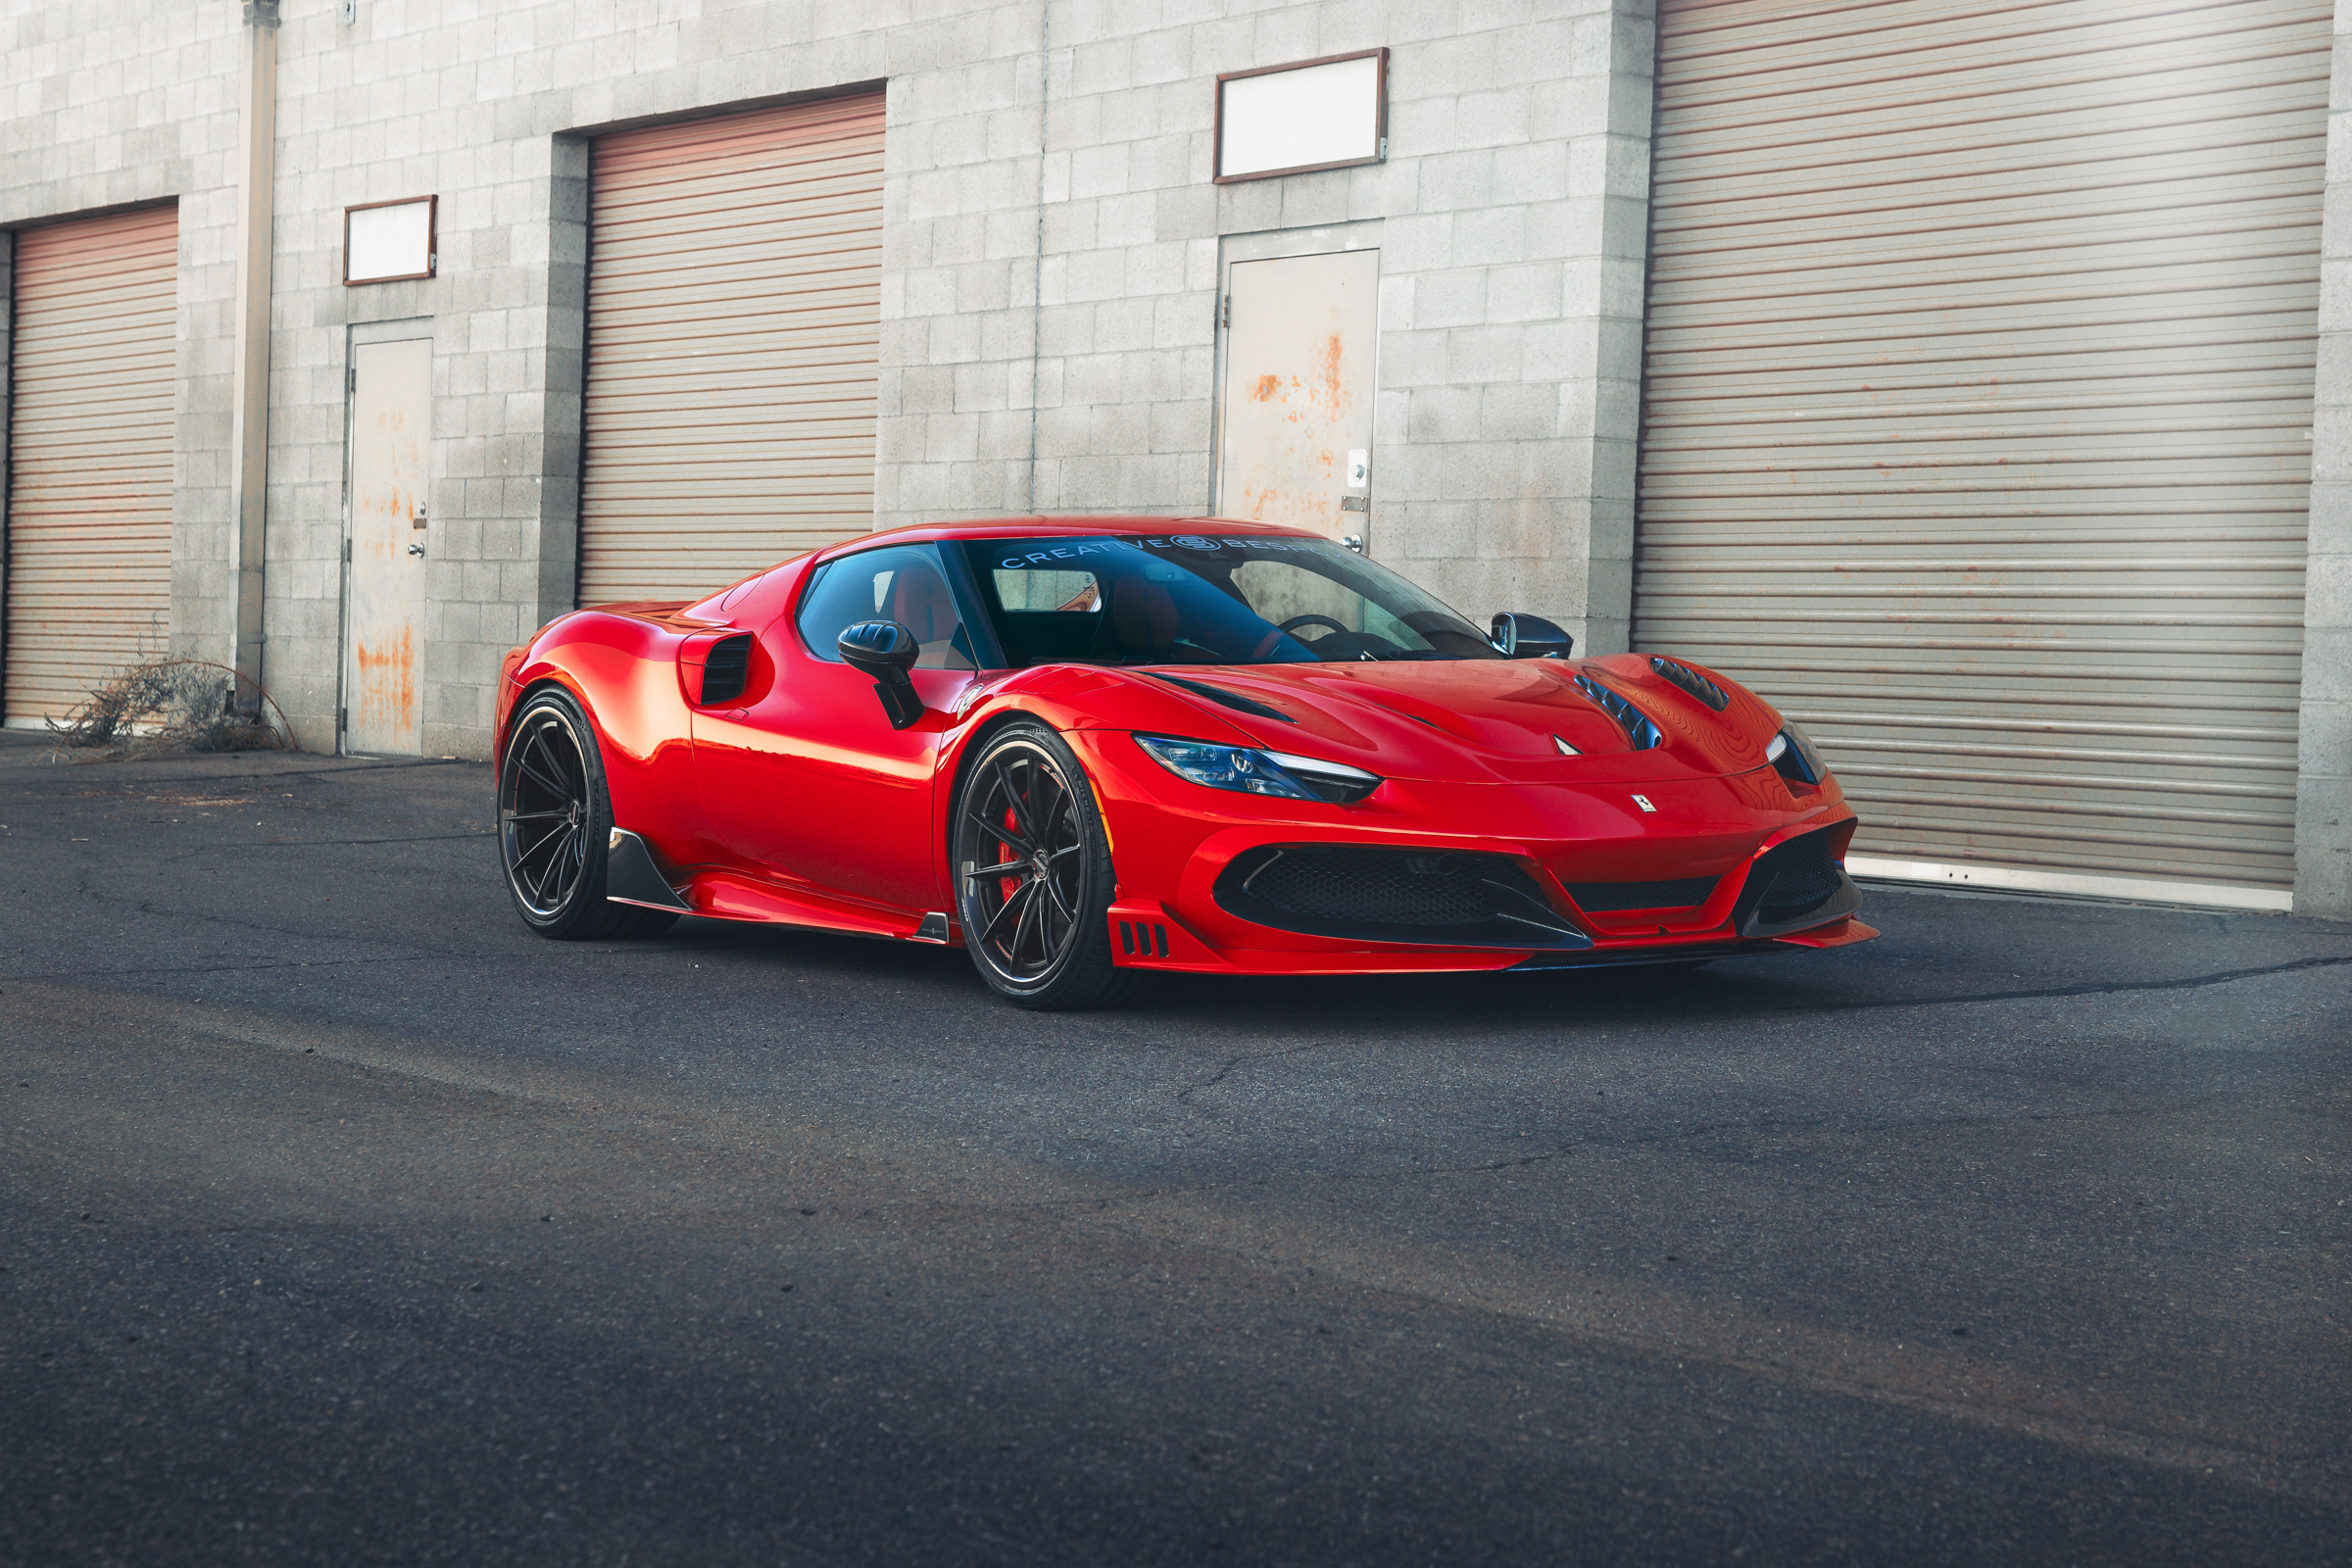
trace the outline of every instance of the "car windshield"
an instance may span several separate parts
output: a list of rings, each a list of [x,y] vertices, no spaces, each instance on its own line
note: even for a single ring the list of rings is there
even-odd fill
[[[1493,644],[1449,609],[1400,576],[1330,541],[1263,536],[1174,534],[1160,536],[1010,538],[960,543],[1009,662],[1015,665],[1061,662],[1136,664],[1217,664],[1500,658]]]

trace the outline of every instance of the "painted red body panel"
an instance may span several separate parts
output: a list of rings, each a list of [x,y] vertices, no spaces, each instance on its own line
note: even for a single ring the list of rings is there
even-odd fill
[[[1066,664],[995,671],[915,670],[926,711],[911,728],[893,731],[866,678],[803,647],[791,613],[815,563],[882,545],[964,537],[1166,533],[1167,518],[1019,518],[891,531],[790,562],[691,605],[607,606],[560,617],[505,661],[497,719],[499,751],[517,697],[545,681],[567,687],[593,717],[618,824],[644,837],[698,913],[905,939],[928,911],[955,910],[947,848],[958,763],[976,740],[1009,718],[1026,715],[1061,732],[1086,766],[1110,832],[1118,892],[1110,919],[1160,933],[1120,962],[1200,973],[1364,973],[1508,968],[1531,951],[1352,942],[1258,926],[1222,908],[1211,889],[1235,857],[1260,845],[1323,843],[1498,853],[1515,858],[1568,919],[1593,937],[1592,957],[1827,948],[1877,935],[1850,916],[1782,938],[1741,942],[1729,923],[1748,862],[1792,835],[1829,828],[1840,858],[1855,821],[1834,778],[1815,788],[1785,781],[1765,758],[1782,718],[1754,694],[1708,670],[1731,700],[1718,714],[1631,655],[1576,660],[1184,666],[1180,672],[1272,708],[1290,722],[1232,710],[1138,669]],[[1236,794],[1196,785],[1164,769],[1133,741],[1135,731],[1310,754],[1381,774],[1384,784],[1353,806]],[[1587,913],[1566,891],[1574,883],[1670,880],[1720,875],[1715,895],[1694,909]],[[749,632],[754,640],[749,679],[739,698],[698,707],[703,664],[716,641]],[[1659,747],[1636,752],[1617,723],[1575,687],[1580,674],[1633,698],[1665,736]],[[1221,521],[1177,524],[1188,531],[1298,537],[1292,530]]]

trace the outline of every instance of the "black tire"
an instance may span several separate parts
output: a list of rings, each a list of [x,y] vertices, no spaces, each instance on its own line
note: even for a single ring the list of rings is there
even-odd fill
[[[1056,733],[1043,724],[1014,723],[991,736],[970,762],[958,790],[951,838],[958,918],[974,964],[990,988],[1019,1006],[1042,1010],[1067,1010],[1117,1004],[1140,989],[1144,975],[1115,965],[1107,916],[1115,886],[1109,846],[1091,786],[1075,755]]]
[[[508,890],[526,927],[542,937],[571,941],[651,936],[666,930],[678,918],[674,913],[609,902],[605,894],[612,812],[595,731],[578,704],[562,688],[545,688],[525,698],[514,718],[500,767],[498,797],[500,854]]]

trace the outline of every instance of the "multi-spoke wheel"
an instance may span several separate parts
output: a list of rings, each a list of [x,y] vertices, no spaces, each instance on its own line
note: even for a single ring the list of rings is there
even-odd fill
[[[1007,1000],[1035,1008],[1074,1008],[1111,1004],[1130,994],[1142,977],[1113,964],[1107,915],[1113,885],[1107,842],[1086,776],[1066,744],[1049,728],[1023,722],[992,736],[966,769],[957,799],[953,843],[959,916],[966,945],[983,978]]]
[[[568,940],[655,934],[674,922],[674,914],[608,902],[606,895],[607,849],[612,823],[594,733],[575,702],[562,690],[548,689],[527,699],[514,720],[499,776],[499,843],[510,892],[525,923],[541,936]]]

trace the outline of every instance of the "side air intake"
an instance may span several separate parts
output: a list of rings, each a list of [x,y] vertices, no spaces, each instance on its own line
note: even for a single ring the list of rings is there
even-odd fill
[[[705,666],[700,700],[703,707],[732,702],[743,694],[748,678],[752,637],[746,634],[722,639],[710,647]]]
[[[1729,697],[1718,685],[1696,671],[1673,660],[1652,656],[1648,662],[1654,671],[1714,710],[1720,712],[1729,707]]]
[[[1663,744],[1662,732],[1627,699],[1584,675],[1578,675],[1574,682],[1586,696],[1624,727],[1635,751],[1651,749]]]

